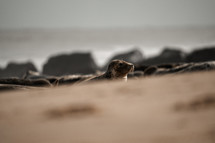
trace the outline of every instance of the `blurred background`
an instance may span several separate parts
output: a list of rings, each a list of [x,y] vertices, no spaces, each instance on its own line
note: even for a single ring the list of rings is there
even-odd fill
[[[158,54],[165,46],[177,48],[184,51],[189,52],[199,47],[211,45],[215,45],[215,0],[0,0],[0,67],[5,68],[9,62],[22,62],[31,61],[40,72],[50,56],[66,53],[65,54],[76,52],[90,52],[95,61],[98,66],[103,66],[114,54],[130,50],[134,48],[140,50],[145,57],[149,57]]]

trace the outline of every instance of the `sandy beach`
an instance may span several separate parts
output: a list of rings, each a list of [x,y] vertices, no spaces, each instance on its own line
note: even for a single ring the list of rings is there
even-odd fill
[[[57,143],[61,142],[66,143],[162,143],[215,143],[215,71],[211,72],[203,72],[184,74],[151,77],[129,80],[127,83],[119,81],[107,82],[99,82],[87,84],[71,86],[63,86],[54,88],[25,90],[4,92],[0,92],[0,143]]]
[[[159,1],[139,0],[88,0],[83,1],[73,0],[45,0],[30,1],[26,0],[0,0],[0,143],[215,143],[215,17],[215,0],[197,0],[181,1],[163,0]]]

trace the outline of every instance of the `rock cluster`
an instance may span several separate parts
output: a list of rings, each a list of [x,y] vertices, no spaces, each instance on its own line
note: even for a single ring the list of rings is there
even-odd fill
[[[107,65],[114,59],[124,60],[131,63],[135,64],[135,71],[139,71],[131,75],[135,76],[139,76],[143,74],[142,72],[148,68],[152,66],[156,66],[157,68],[161,68],[162,66],[166,68],[172,68],[178,64],[187,63],[206,62],[215,60],[215,46],[209,47],[202,47],[197,50],[195,50],[190,53],[186,53],[176,48],[166,47],[159,55],[146,59],[140,50],[136,48],[130,51],[122,53],[117,54],[110,58],[110,60],[106,63],[104,67],[100,68],[97,66],[91,54],[92,53],[80,53],[64,54],[50,57],[44,65],[42,73],[38,73],[39,77],[32,74],[37,71],[36,67],[31,62],[23,63],[9,63],[4,70],[0,68],[0,78],[13,78],[11,77],[21,78],[25,77],[32,78],[40,79],[44,78],[49,80],[51,83],[55,81],[56,77],[71,75],[83,75],[96,74],[100,70],[104,71],[107,69]],[[60,83],[64,79],[68,81],[74,81],[67,77],[68,78],[61,78]],[[30,76],[27,76],[28,71],[32,71],[31,72]],[[153,71],[153,67],[151,69],[147,71]]]

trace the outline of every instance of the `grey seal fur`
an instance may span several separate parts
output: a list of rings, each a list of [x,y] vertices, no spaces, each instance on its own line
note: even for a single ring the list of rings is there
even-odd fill
[[[127,81],[127,77],[128,73],[133,72],[134,70],[134,65],[131,63],[127,62],[123,60],[112,60],[109,65],[106,72],[100,75],[87,79],[86,81],[90,81],[103,80],[116,80],[114,79],[120,80]]]

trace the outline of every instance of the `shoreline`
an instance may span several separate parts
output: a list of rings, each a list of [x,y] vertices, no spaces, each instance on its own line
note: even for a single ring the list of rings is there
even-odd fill
[[[106,30],[99,29],[85,30],[81,29],[77,30],[72,29],[58,30],[51,29],[47,30],[32,30],[28,29],[18,30],[12,30],[0,32],[0,43],[1,51],[0,55],[1,61],[0,65],[4,67],[10,61],[17,61],[22,62],[27,60],[31,60],[36,64],[37,68],[42,69],[40,66],[46,61],[48,57],[61,53],[65,53],[77,51],[91,51],[95,55],[95,59],[98,65],[103,65],[107,61],[109,56],[111,56],[117,52],[121,52],[129,50],[134,47],[139,47],[143,53],[146,57],[157,54],[166,46],[175,47],[188,52],[195,49],[195,48],[208,46],[209,45],[215,45],[214,36],[215,31],[215,27],[211,27],[197,28],[190,27],[188,28],[173,28],[167,29],[163,28],[127,29],[122,29]],[[106,51],[102,54],[103,50]],[[108,55],[106,54],[108,51]]]

